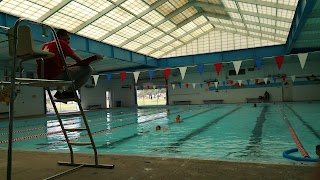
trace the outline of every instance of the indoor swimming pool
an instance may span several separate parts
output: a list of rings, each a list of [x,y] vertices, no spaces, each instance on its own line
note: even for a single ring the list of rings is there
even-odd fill
[[[174,157],[219,160],[271,163],[300,163],[282,157],[283,151],[297,147],[289,131],[281,110],[282,109],[300,140],[306,150],[312,158],[316,158],[315,149],[316,145],[320,144],[320,121],[318,120],[320,103],[316,102],[309,103],[259,103],[256,108],[251,104],[194,105],[184,106],[173,106],[111,109],[86,113],[97,150],[99,154],[113,154],[166,157]],[[58,121],[53,117],[24,119],[14,121],[13,149],[20,150],[44,151],[51,152],[70,152],[64,140]],[[0,125],[0,148],[7,149],[8,122],[2,121]],[[81,127],[81,120],[76,116],[67,116],[62,118],[66,127]],[[85,142],[89,140],[85,132],[70,132],[70,136],[74,141]],[[93,153],[92,148],[85,146],[73,147],[76,153]],[[179,114],[184,122],[174,124],[174,119]],[[163,128],[160,132],[155,129],[158,124]],[[167,108],[171,108],[170,114],[167,114]],[[300,152],[293,155],[301,157]]]

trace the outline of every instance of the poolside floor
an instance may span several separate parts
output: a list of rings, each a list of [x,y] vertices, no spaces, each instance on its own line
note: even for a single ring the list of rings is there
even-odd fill
[[[240,180],[244,179],[249,180],[269,179],[284,180],[316,180],[314,172],[315,168],[311,166],[261,164],[218,161],[172,158],[145,157],[135,156],[109,155],[101,155],[99,158],[101,164],[114,164],[116,168],[110,169],[82,168],[76,171],[58,178],[60,180],[104,180],[108,179],[113,180],[140,180],[151,179],[196,180]],[[54,175],[69,169],[73,167],[62,166],[58,165],[56,161],[69,161],[70,157],[69,154],[25,151],[13,151],[13,161],[12,180],[34,180],[43,179]],[[6,160],[7,154],[5,150],[0,150],[0,179],[6,179]],[[84,154],[75,154],[76,163],[78,162],[93,163],[93,156]]]

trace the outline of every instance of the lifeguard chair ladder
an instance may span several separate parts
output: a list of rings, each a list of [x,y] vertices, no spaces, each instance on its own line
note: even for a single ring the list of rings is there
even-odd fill
[[[7,180],[11,180],[12,160],[13,127],[14,113],[14,103],[15,89],[16,85],[24,85],[40,87],[44,87],[48,93],[52,104],[59,122],[70,152],[70,162],[62,162],[58,161],[58,165],[77,166],[74,168],[50,177],[46,179],[56,178],[65,174],[76,170],[82,167],[91,167],[112,169],[115,165],[106,165],[98,163],[98,157],[96,148],[89,126],[79,99],[67,65],[65,59],[61,46],[57,36],[53,28],[44,24],[30,21],[29,22],[45,27],[46,26],[50,29],[56,42],[58,50],[66,68],[66,71],[70,81],[40,79],[16,78],[16,70],[18,61],[22,62],[23,61],[39,59],[45,60],[46,59],[54,56],[53,53],[36,50],[34,47],[30,26],[22,26],[18,25],[25,19],[20,18],[15,23],[14,27],[8,30],[9,48],[9,53],[13,59],[12,65],[11,80],[10,82],[0,82],[0,84],[9,85],[11,86],[9,113],[9,125],[8,148],[7,171]],[[72,87],[75,98],[66,100],[69,101],[74,101],[77,103],[85,126],[78,128],[65,128],[58,110],[54,102],[63,102],[60,100],[54,100],[49,87],[61,87],[65,86],[70,86]],[[93,149],[95,162],[94,164],[79,163],[75,163],[73,150],[72,146],[84,146],[86,145],[91,145]],[[90,141],[88,142],[71,142],[67,132],[74,132],[77,131],[87,131]]]

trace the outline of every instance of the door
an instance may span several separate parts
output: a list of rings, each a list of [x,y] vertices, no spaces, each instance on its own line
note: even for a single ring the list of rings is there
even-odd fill
[[[290,81],[286,81],[288,82],[283,83],[282,87],[282,91],[283,101],[286,102],[293,101],[293,91],[292,93],[293,83]]]

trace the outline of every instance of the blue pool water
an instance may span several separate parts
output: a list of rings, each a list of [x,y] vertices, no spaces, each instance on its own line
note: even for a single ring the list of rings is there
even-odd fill
[[[166,114],[166,107],[154,107],[119,109],[91,112],[86,112],[86,116],[89,122],[95,143],[99,154],[117,154],[151,156],[195,158],[202,159],[276,163],[299,163],[282,157],[282,151],[297,147],[284,120],[280,108],[283,110],[300,140],[311,157],[316,158],[315,146],[320,144],[320,121],[318,120],[320,103],[312,103],[279,103],[275,104],[269,103],[259,104],[256,108],[251,104],[229,105],[175,106],[167,107],[171,109],[171,115]],[[59,125],[55,117],[47,117],[18,120],[14,121],[13,149],[56,152],[69,152]],[[8,122],[0,122],[0,148],[7,149],[7,130]],[[82,127],[79,117],[74,116],[62,118],[66,127]],[[89,140],[85,132],[70,132],[70,136],[74,141],[85,142]],[[81,153],[93,153],[92,147],[74,147],[74,151]],[[179,113],[182,117],[183,123],[172,122]],[[158,124],[165,130],[159,131],[154,130]],[[294,153],[295,156],[301,157],[300,153]]]

